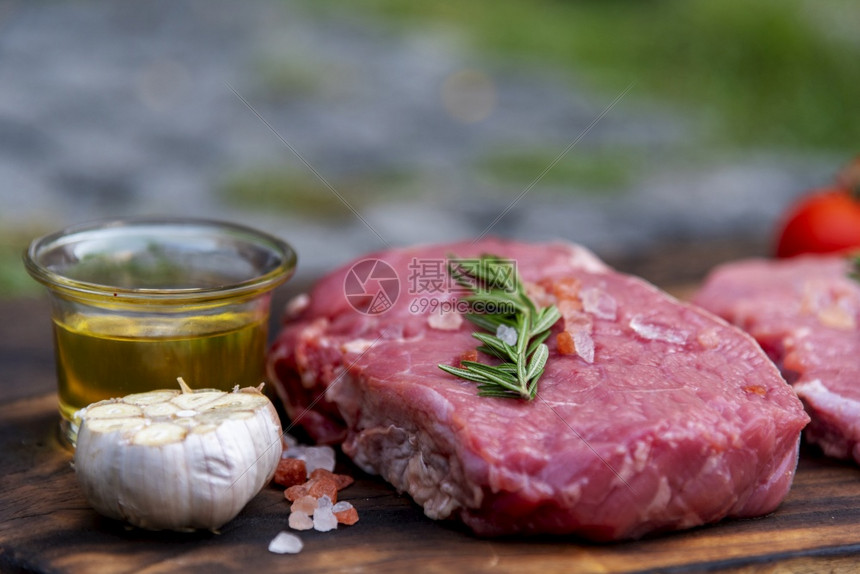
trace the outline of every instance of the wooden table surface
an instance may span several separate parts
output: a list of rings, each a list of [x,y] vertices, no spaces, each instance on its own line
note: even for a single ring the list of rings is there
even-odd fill
[[[482,540],[455,524],[430,521],[412,501],[379,480],[362,474],[345,460],[339,462],[340,469],[357,477],[357,483],[342,492],[341,498],[352,502],[361,514],[358,524],[326,533],[312,531],[299,533],[306,547],[299,555],[277,555],[267,552],[268,543],[280,530],[287,530],[288,507],[279,488],[267,487],[221,533],[154,533],[131,529],[92,512],[77,487],[69,453],[58,443],[56,431],[58,421],[48,303],[42,298],[0,302],[0,543],[0,572],[102,573],[233,572],[508,572],[541,573],[564,572],[852,572],[860,568],[860,470],[855,465],[822,458],[816,451],[804,449],[794,485],[785,503],[772,515],[754,520],[738,520],[641,541],[615,544],[591,544],[568,538]],[[640,259],[619,263],[661,283],[685,273],[694,275],[703,258],[694,256],[682,271],[665,271]],[[286,287],[278,295],[277,306],[290,294]]]

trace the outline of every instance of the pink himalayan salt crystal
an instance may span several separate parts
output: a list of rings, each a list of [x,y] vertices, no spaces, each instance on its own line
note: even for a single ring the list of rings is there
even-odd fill
[[[308,478],[312,472],[318,468],[322,468],[329,471],[334,471],[336,460],[336,455],[333,448],[327,445],[315,446],[296,445],[291,446],[282,453],[282,458],[295,458],[305,461]]]
[[[359,519],[357,511],[352,504],[346,501],[339,501],[332,507],[332,511],[340,524],[351,525],[355,524]]]
[[[291,506],[291,512],[297,512],[311,515],[318,505],[318,500],[314,497],[309,495],[305,495],[293,502]]]
[[[559,351],[563,354],[578,354],[585,362],[590,364],[594,362],[595,352],[595,345],[592,337],[593,325],[593,320],[591,316],[581,311],[579,301],[575,300],[565,299],[558,304],[558,308],[563,318],[564,331],[568,335],[556,337],[559,343]]]
[[[308,514],[301,512],[296,512],[294,511],[290,513],[288,522],[290,527],[295,530],[308,530],[314,527],[314,522]]]

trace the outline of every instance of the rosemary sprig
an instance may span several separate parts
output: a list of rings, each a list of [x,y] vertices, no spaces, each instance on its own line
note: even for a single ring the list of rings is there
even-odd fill
[[[493,365],[472,361],[461,361],[461,367],[439,364],[439,368],[455,376],[478,383],[478,396],[531,399],[536,396],[538,381],[544,371],[549,354],[548,347],[544,342],[550,334],[550,329],[561,316],[555,305],[539,308],[528,296],[512,261],[487,254],[477,260],[449,259],[448,269],[453,281],[471,293],[463,298],[474,312],[465,314],[466,318],[484,332],[477,331],[472,334],[481,344],[476,350],[497,358],[502,362]]]

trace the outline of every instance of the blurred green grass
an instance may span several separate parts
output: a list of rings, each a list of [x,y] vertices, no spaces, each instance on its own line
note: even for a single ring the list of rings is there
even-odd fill
[[[696,133],[659,152],[660,163],[709,163],[714,153],[723,159],[743,157],[746,149],[783,150],[850,156],[860,152],[860,117],[856,107],[860,97],[860,3],[853,0],[508,0],[423,3],[388,0],[354,0],[348,4],[319,0],[302,3],[303,9],[322,18],[359,18],[392,34],[419,32],[433,26],[448,28],[491,62],[510,62],[515,68],[539,68],[569,79],[578,89],[609,102],[623,87],[636,82],[623,104],[642,102],[692,121]],[[350,216],[348,210],[320,181],[297,165],[294,169],[250,166],[228,176],[219,190],[224,201],[242,208],[292,213],[330,223]],[[578,149],[546,173],[536,192],[565,189],[572,193],[611,193],[631,187],[652,159],[648,144],[622,144],[609,149]],[[325,99],[349,73],[332,62],[305,61],[304,55],[286,54],[261,61],[257,69],[263,99]],[[517,141],[499,141],[497,146],[464,159],[477,180],[519,192],[552,162],[559,152],[551,142],[527,147]],[[404,174],[383,168],[374,173],[329,175],[331,184],[359,209],[396,194],[424,193],[421,173]],[[41,289],[26,273],[19,257],[31,234],[2,229],[0,233],[0,296],[31,295]]]
[[[403,2],[396,0],[356,0],[348,4],[316,3],[317,9],[380,17],[391,25],[418,28],[434,24],[454,27],[478,49],[523,64],[555,67],[575,78],[585,78],[596,89],[612,95],[633,81],[636,87],[630,97],[650,100],[694,115],[706,122],[707,143],[721,146],[856,152],[860,138],[860,115],[855,110],[860,97],[860,34],[860,3],[850,0],[599,0],[573,1],[551,0],[497,0],[491,3],[468,0],[455,3]]]
[[[27,274],[22,259],[23,253],[32,238],[37,232],[27,232],[15,230],[3,230],[0,234],[0,298],[7,298],[38,295],[41,291],[41,286]]]
[[[406,172],[394,171],[381,171],[365,174],[351,174],[326,180],[342,197],[347,198],[348,206],[317,177],[301,166],[294,168],[258,166],[230,174],[221,184],[219,193],[226,203],[245,209],[267,210],[288,215],[308,217],[330,223],[334,221],[353,217],[350,207],[359,209],[397,192],[401,195],[408,191],[412,176]]]
[[[578,151],[574,153],[566,154],[558,161],[560,150],[552,147],[528,147],[522,148],[507,146],[488,150],[475,161],[475,170],[478,178],[486,180],[489,184],[500,187],[511,187],[519,191],[539,180],[539,188],[547,193],[553,190],[569,192],[571,183],[575,182],[578,191],[595,194],[620,193],[628,187],[642,170],[645,159],[641,153],[621,148]]]

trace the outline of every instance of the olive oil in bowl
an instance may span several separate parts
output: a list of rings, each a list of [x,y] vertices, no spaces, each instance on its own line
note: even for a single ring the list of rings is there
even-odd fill
[[[179,376],[192,386],[229,390],[235,386],[256,386],[263,382],[267,332],[266,315],[254,317],[252,313],[223,312],[215,315],[186,318],[131,318],[124,316],[89,316],[78,314],[54,323],[54,340],[57,362],[58,390],[61,414],[65,420],[73,421],[78,410],[96,401],[164,388],[175,388]]]
[[[187,218],[147,218],[110,221],[72,227],[34,240],[23,258],[30,275],[48,287],[51,298],[62,438],[73,447],[77,434],[76,411],[94,402],[146,391],[176,387],[178,376],[194,387],[228,390],[235,386],[256,386],[263,382],[268,320],[272,291],[293,274],[297,257],[289,245],[274,237],[240,225]]]

